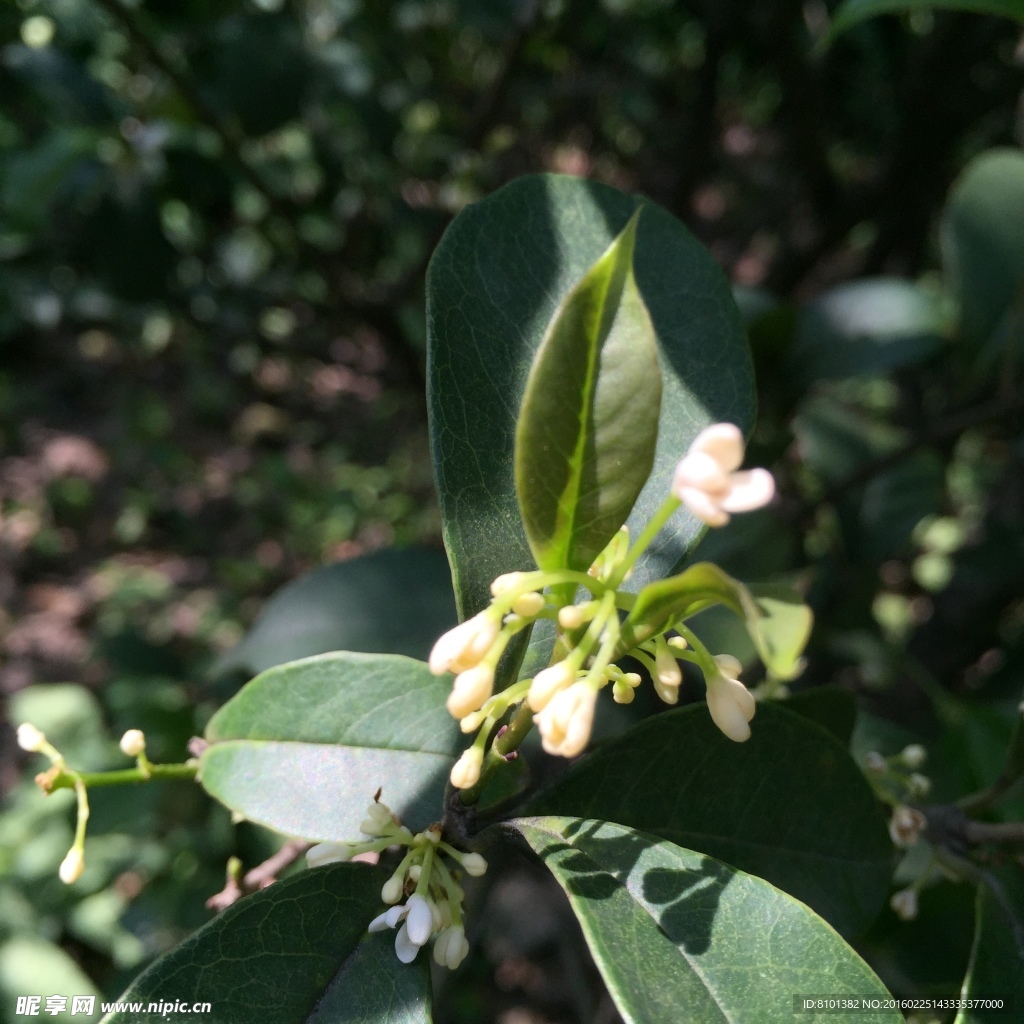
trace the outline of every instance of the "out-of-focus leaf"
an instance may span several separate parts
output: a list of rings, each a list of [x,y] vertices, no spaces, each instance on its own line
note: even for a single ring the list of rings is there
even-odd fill
[[[907,14],[917,11],[929,11],[935,9],[946,9],[978,14],[1003,16],[1024,22],[1024,5],[1018,0],[846,0],[835,13],[832,22],[832,38],[864,20],[883,14]]]
[[[788,710],[814,721],[832,733],[840,743],[848,747],[851,741],[857,718],[857,709],[855,699],[851,693],[836,686],[821,686],[795,693],[785,699],[783,706]]]
[[[292,582],[272,596],[242,642],[216,663],[215,674],[244,670],[253,675],[289,661],[338,650],[405,655],[425,660],[435,640],[457,622],[447,562],[442,552],[425,549],[385,550],[317,569]]]
[[[17,1020],[14,1013],[18,996],[41,996],[40,1009],[46,1020],[69,1024],[83,1017],[71,1014],[70,995],[75,994],[99,997],[96,987],[75,961],[59,946],[34,937],[18,936],[0,945],[0,996],[11,1020]],[[57,994],[70,997],[64,1011],[54,1017],[45,1011],[46,997]]]
[[[210,743],[200,759],[200,780],[209,793],[244,817],[290,835],[319,840],[357,839],[366,807],[380,788],[382,800],[411,828],[422,828],[439,817],[446,778],[463,743],[457,726],[445,709],[449,683],[433,676],[425,664],[398,655],[371,655],[345,652],[311,658],[270,669],[251,681],[211,719],[205,734]]]

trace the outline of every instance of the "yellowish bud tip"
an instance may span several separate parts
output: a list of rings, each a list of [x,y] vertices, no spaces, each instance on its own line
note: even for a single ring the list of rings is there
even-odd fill
[[[490,588],[492,596],[496,597],[519,584],[523,576],[522,572],[512,572],[500,575],[491,583]]]
[[[462,866],[466,873],[474,877],[479,877],[486,873],[487,867],[487,862],[480,854],[474,853],[466,853],[462,859]]]
[[[30,723],[22,723],[17,730],[17,742],[19,747],[24,750],[30,752],[39,752],[46,742],[46,738],[42,731]]]
[[[451,771],[450,779],[453,786],[459,789],[467,789],[473,786],[479,780],[483,757],[482,753],[477,747],[471,747],[465,751],[453,767]]]
[[[575,629],[582,625],[585,620],[583,609],[576,605],[567,605],[559,610],[558,615],[558,621],[560,626],[564,629]]]
[[[82,850],[77,846],[70,849],[60,865],[58,874],[62,882],[70,885],[80,878],[84,870],[84,856]]]
[[[145,736],[141,730],[137,729],[130,729],[125,732],[120,741],[120,748],[124,754],[130,757],[138,757],[145,752],[146,744]]]
[[[544,597],[540,593],[534,592],[527,592],[516,598],[512,605],[512,610],[515,614],[524,618],[530,618],[540,613],[543,609],[546,603]]]

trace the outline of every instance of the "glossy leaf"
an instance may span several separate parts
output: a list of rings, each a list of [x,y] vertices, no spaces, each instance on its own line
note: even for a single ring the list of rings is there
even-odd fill
[[[945,9],[975,14],[1004,16],[1024,22],[1024,4],[1019,0],[846,0],[835,13],[832,22],[832,37],[867,19],[886,14],[906,14],[941,9]]]
[[[585,571],[624,523],[650,474],[657,442],[661,384],[654,329],[633,275],[633,258],[639,210],[608,249],[561,302],[538,349],[527,382],[517,426],[515,452],[516,487],[527,537],[537,565],[545,569],[573,568]]]
[[[685,1010],[687,1024],[787,1024],[805,1017],[794,1015],[794,997],[800,994],[873,995],[884,999],[888,993],[869,968],[832,928],[803,904],[761,880],[704,855],[617,824],[557,817],[518,820],[512,824],[549,868],[569,898],[598,967],[621,1014],[629,1024],[677,1024]],[[896,1010],[857,1015],[859,1021],[902,1022]]]
[[[287,662],[336,650],[399,654],[425,659],[437,637],[455,624],[456,616],[447,560],[442,552],[428,549],[384,550],[316,569],[293,581],[272,596],[241,643],[216,663],[214,675],[242,670],[250,676]]]
[[[982,154],[969,164],[951,190],[942,219],[942,241],[947,274],[959,300],[964,333],[977,345],[982,345],[1001,329],[1010,331],[1020,319],[1019,303],[1021,283],[1024,278],[1024,154],[1015,149],[995,149]],[[1020,12],[1024,6],[1018,2],[1013,5]]]
[[[461,616],[469,616],[489,602],[489,583],[500,573],[534,566],[519,512],[514,481],[514,437],[519,411],[534,356],[560,303],[622,230],[642,201],[596,182],[554,175],[522,177],[459,214],[434,253],[428,273],[428,400],[433,461],[440,494],[443,527]],[[700,429],[713,422],[732,421],[749,430],[754,409],[751,365],[740,319],[726,279],[708,253],[675,218],[653,203],[645,202],[637,231],[633,270],[657,338],[663,389],[654,469],[626,523],[635,536],[666,497],[674,467]],[[629,585],[635,589],[674,570],[702,533],[703,525],[687,513],[680,513],[643,559]]]
[[[663,630],[674,620],[687,617],[715,604],[724,604],[744,620],[758,653],[773,676],[782,679],[793,679],[802,669],[800,658],[811,628],[812,616],[810,610],[795,592],[783,586],[765,584],[751,588],[733,579],[710,563],[698,563],[676,576],[650,584],[640,595],[624,622],[622,652]]]
[[[897,279],[877,278],[845,283],[829,290],[801,309],[796,338],[790,353],[790,369],[802,382],[878,374],[925,359],[943,345],[944,322],[937,298],[915,284]]]
[[[380,908],[379,890],[387,874],[364,865],[347,864],[300,872],[231,906],[140,975],[119,1000],[131,1003],[210,1002],[217,1024],[249,1024],[260,1019],[285,1024],[429,1024],[428,973],[423,955],[416,964],[402,966],[394,955],[393,938],[384,933],[366,937],[366,926]],[[104,1024],[132,1024],[165,1019],[163,1015],[121,1011],[103,1017]]]
[[[210,745],[201,756],[201,783],[214,797],[246,818],[288,834],[316,840],[357,839],[366,806],[380,788],[381,798],[410,828],[424,827],[439,816],[447,775],[463,744],[456,724],[444,709],[450,683],[433,677],[425,664],[398,655],[372,655],[344,652],[307,659],[271,669],[250,682],[212,718],[205,733]]]
[[[574,814],[618,822],[712,856],[766,879],[809,905],[845,935],[856,935],[866,928],[887,900],[892,868],[892,849],[884,820],[870,788],[844,746],[822,728],[772,703],[761,703],[751,724],[753,736],[743,744],[732,743],[713,724],[704,705],[690,706],[656,716],[590,753],[527,804],[526,814]]]
[[[839,740],[844,746],[849,747],[857,720],[857,709],[855,699],[849,691],[836,686],[825,685],[794,693],[785,699],[782,706],[787,710],[793,712],[819,724]]]

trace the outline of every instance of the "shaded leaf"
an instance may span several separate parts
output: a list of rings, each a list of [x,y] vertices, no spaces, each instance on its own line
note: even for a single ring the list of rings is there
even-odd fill
[[[794,693],[785,699],[783,706],[788,710],[814,721],[828,731],[845,746],[849,747],[857,720],[857,712],[856,701],[850,692],[835,686],[826,685]]]
[[[947,9],[976,14],[1005,16],[1024,22],[1024,5],[1018,0],[846,0],[835,13],[832,22],[832,37],[869,18],[884,14],[905,14],[936,9]]]
[[[761,703],[752,724],[752,738],[739,745],[728,740],[714,726],[703,704],[660,714],[593,751],[527,804],[527,814],[574,814],[619,822],[725,861],[742,870],[760,876],[807,903],[845,935],[856,935],[867,927],[887,900],[892,868],[892,849],[884,820],[870,788],[844,747],[822,728],[771,703]]]
[[[442,552],[428,549],[384,550],[314,570],[283,587],[270,598],[242,642],[216,663],[214,675],[241,670],[253,675],[282,663],[333,651],[399,654],[425,659],[437,637],[457,623],[447,560]]]
[[[624,523],[650,473],[657,441],[661,386],[657,347],[650,317],[637,288],[632,268],[638,210],[620,235],[560,303],[537,352],[528,379],[517,426],[515,453],[516,486],[527,537],[537,565],[549,571],[565,567],[586,570]]]
[[[788,1024],[795,1019],[823,1019],[810,1014],[794,1018],[794,996],[805,993],[888,996],[884,987],[854,951],[817,914],[769,884],[701,854],[620,825],[569,818],[520,819],[512,824],[542,859],[567,894],[607,986],[625,1020],[639,1024],[677,1024],[685,1006],[685,1019],[693,1024],[728,1021],[737,1024]],[[897,1010],[857,1015],[865,1021],[903,1021]]]
[[[432,675],[425,664],[400,656],[343,652],[306,659],[269,670],[250,682],[210,720],[205,735],[211,744],[201,756],[200,782],[214,797],[248,819],[288,834],[318,840],[357,839],[366,807],[379,787],[382,799],[410,828],[421,828],[438,818],[448,773],[462,745],[458,727],[444,708],[450,685]]]
[[[433,461],[439,489],[444,533],[460,612],[464,618],[489,603],[489,583],[500,573],[534,566],[519,512],[514,483],[514,433],[533,357],[560,302],[622,230],[641,201],[598,183],[555,175],[523,177],[462,212],[450,226],[434,254],[428,273],[428,397]],[[699,431],[712,422],[731,421],[748,430],[753,416],[752,372],[741,322],[726,279],[708,253],[675,218],[653,203],[644,203],[634,258],[636,281],[657,335],[663,389],[655,467],[626,524],[635,536],[666,497],[675,464]],[[703,532],[703,525],[687,513],[681,513],[648,551],[628,586],[635,589],[672,571]]]

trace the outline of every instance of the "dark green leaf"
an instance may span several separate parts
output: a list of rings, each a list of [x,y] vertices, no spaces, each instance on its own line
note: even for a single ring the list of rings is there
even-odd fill
[[[538,349],[525,389],[516,433],[515,460],[516,487],[526,533],[538,567],[551,570],[568,567],[585,571],[626,520],[651,471],[657,440],[661,390],[657,346],[650,317],[636,286],[633,263],[638,211],[605,253],[562,300]]]
[[[425,659],[438,636],[455,625],[456,617],[447,561],[442,552],[426,549],[384,550],[344,562],[319,568],[290,583],[271,597],[243,641],[216,664],[215,675],[241,670],[253,675],[275,666],[314,655],[341,650],[405,655]]]
[[[1015,149],[996,149],[982,154],[969,164],[951,190],[942,219],[942,240],[947,273],[959,302],[964,333],[977,345],[982,345],[995,335],[999,327],[1010,328],[1019,315],[1011,308],[1019,305],[1021,281],[1024,277],[1024,154]],[[1015,8],[1019,16],[1024,6],[1019,0],[1004,5]]]
[[[820,686],[793,694],[786,699],[783,705],[786,709],[816,722],[835,736],[844,746],[849,747],[857,719],[857,709],[853,694],[836,686]]]
[[[947,9],[985,15],[1000,15],[1024,22],[1024,4],[1019,0],[847,0],[837,10],[832,23],[832,38],[863,20],[883,14],[901,14],[938,9]]]
[[[802,382],[885,373],[894,368],[921,361],[939,348],[943,341],[943,318],[936,298],[913,283],[896,279],[877,278],[852,282],[835,287],[805,306],[801,311],[796,339],[790,354],[790,369]]]
[[[866,929],[887,899],[892,869],[892,849],[884,820],[868,784],[844,747],[822,728],[771,703],[761,703],[752,723],[752,737],[742,745],[730,742],[714,726],[703,704],[658,715],[589,754],[527,805],[527,814],[575,814],[618,822],[713,856],[769,881],[810,905],[846,936]]]
[[[201,756],[201,783],[215,798],[247,818],[287,834],[318,840],[357,839],[365,808],[379,788],[382,799],[411,828],[421,828],[438,818],[447,775],[462,744],[458,728],[445,709],[449,683],[431,675],[426,665],[398,655],[370,655],[345,652],[307,659],[271,669],[250,682],[211,719],[205,734],[211,745]]]
[[[824,1016],[794,1016],[794,997],[800,994],[871,995],[886,998],[886,989],[859,957],[818,915],[765,882],[715,860],[621,825],[567,818],[522,819],[513,824],[552,872],[568,896],[598,966],[620,1012],[628,1022],[639,1024],[721,1024],[790,1024],[794,1020],[823,1020]],[[903,1021],[897,1010],[857,1015],[863,1021]]]
[[[596,182],[553,175],[523,177],[460,213],[435,251],[428,273],[428,354],[430,431],[446,544],[451,559],[458,605],[464,618],[489,602],[489,584],[497,574],[534,565],[520,517],[514,485],[514,436],[519,410],[534,356],[558,305],[618,235],[642,201]],[[699,430],[712,422],[731,421],[748,430],[753,416],[752,372],[741,321],[726,280],[705,249],[666,210],[645,202],[633,258],[637,283],[657,335],[663,384],[658,443],[653,472],[626,523],[635,536],[665,499],[675,465]],[[681,512],[646,555],[629,585],[636,588],[671,571],[698,539],[704,527],[689,515]]]
[[[379,891],[386,873],[366,866],[345,864],[300,873],[236,903],[146,970],[121,997],[121,1002],[211,1003],[210,1019],[222,1024],[252,1024],[255,1020],[281,1024],[427,1024],[429,1017],[428,976],[423,955],[415,965],[401,965],[394,954],[393,939],[382,933],[364,939],[367,924],[380,908]],[[103,1017],[104,1024],[138,1024],[166,1020],[166,1014],[122,1010]]]
[[[732,578],[710,563],[698,563],[677,576],[649,584],[640,595],[623,624],[622,653],[643,640],[662,631],[674,620],[687,617],[715,604],[724,604],[744,620],[757,650],[771,674],[780,679],[793,679],[801,670],[800,657],[810,631],[812,619],[810,610],[793,590],[780,585],[764,584],[748,587]]]

